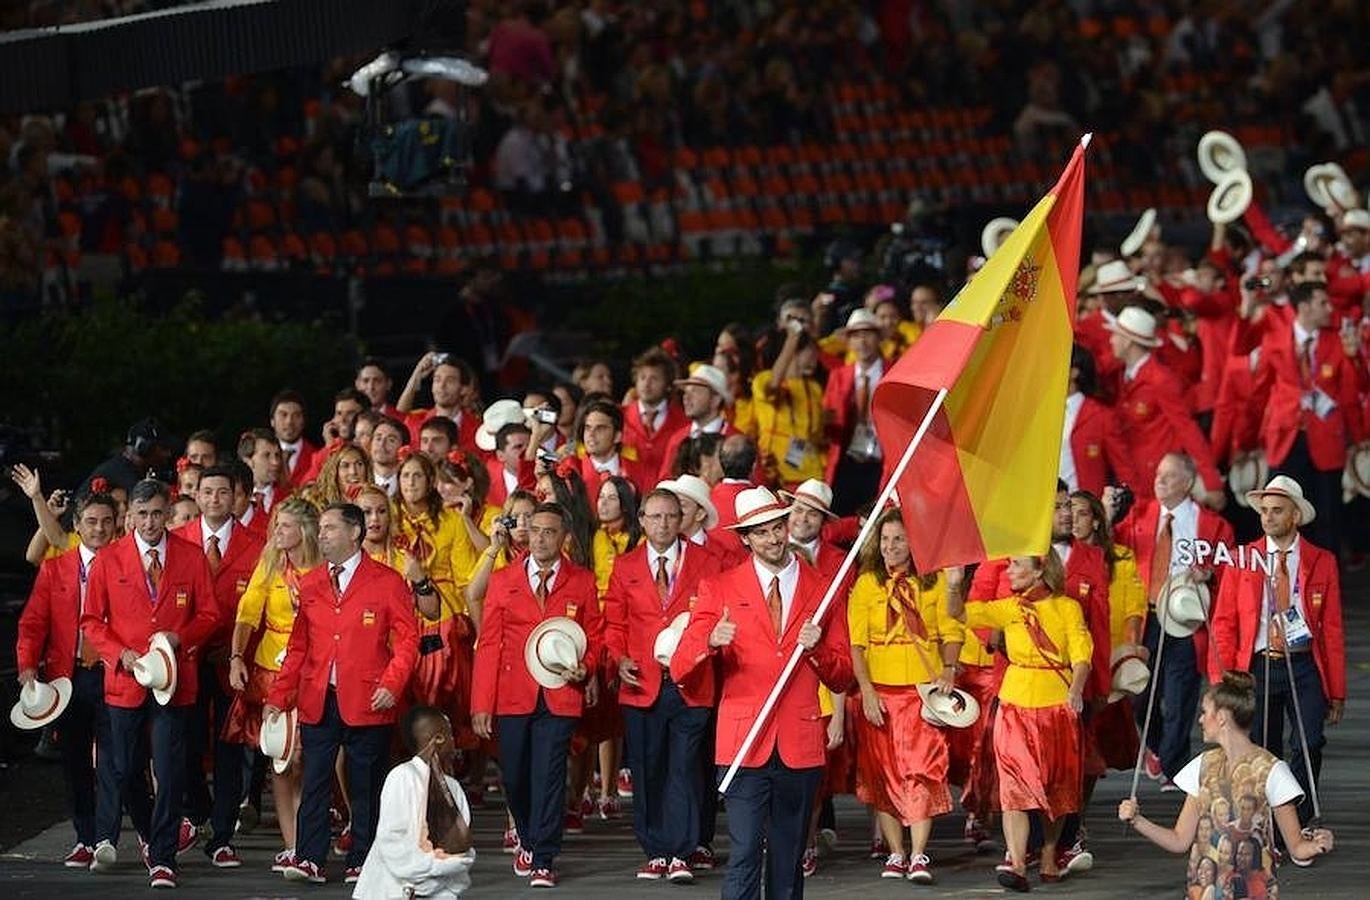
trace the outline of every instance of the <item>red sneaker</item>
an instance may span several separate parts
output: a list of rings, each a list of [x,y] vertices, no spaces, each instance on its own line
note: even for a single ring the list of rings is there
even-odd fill
[[[1071,847],[1059,851],[1057,855],[1057,868],[1064,872],[1079,873],[1090,871],[1094,863],[1094,856],[1081,840],[1077,840]]]
[[[275,855],[273,863],[270,871],[280,874],[293,865],[294,861],[294,851],[292,847],[281,851]]]
[[[229,845],[217,847],[210,855],[211,865],[217,868],[236,868],[242,866],[242,860],[233,847]]]
[[[291,863],[286,867],[283,873],[284,880],[305,882],[316,884],[326,883],[326,878],[318,865],[312,861],[306,860],[292,859]]]
[[[63,866],[73,868],[89,868],[94,859],[94,852],[92,848],[79,841],[63,859]]]
[[[816,848],[809,846],[804,852],[801,862],[801,871],[802,877],[806,878],[810,877],[817,872],[817,860],[818,856]]]
[[[355,884],[359,879],[361,872],[361,866],[350,866],[345,869],[344,884]]]
[[[658,880],[666,876],[668,869],[668,863],[666,859],[661,857],[657,857],[649,860],[637,871],[636,878],[642,880]]]
[[[978,819],[968,816],[966,822],[963,834],[966,842],[975,847],[977,851],[981,851],[992,848],[994,842],[992,836]]]
[[[617,793],[621,798],[630,799],[633,795],[633,784],[631,770],[626,768],[621,768],[618,773],[617,778]]]
[[[912,857],[909,862],[907,872],[907,880],[920,884],[932,884],[934,879],[930,869],[930,858],[924,854],[919,854]]]
[[[502,852],[508,854],[516,854],[520,848],[520,841],[515,826],[510,826],[504,831],[502,845]]]
[[[183,818],[180,825],[176,855],[180,856],[195,846],[199,839],[198,828],[187,818]]]
[[[880,859],[884,857],[889,853],[883,838],[876,838],[871,841],[870,850],[868,856],[871,859]]]
[[[904,879],[907,871],[907,863],[903,855],[896,853],[889,853],[883,866],[881,874],[881,879]]]
[[[620,818],[621,812],[621,807],[618,798],[613,796],[600,797],[596,805],[597,809],[597,813],[600,819],[606,821]]]
[[[334,854],[341,857],[345,857],[349,853],[353,846],[353,839],[349,822],[343,829],[337,840],[334,842],[333,849]]]
[[[717,861],[714,853],[710,847],[700,845],[690,855],[687,861],[693,871],[710,871],[716,867]]]
[[[149,874],[150,883],[150,887],[155,888],[173,888],[177,887],[177,877],[175,872],[169,867],[159,865],[152,868]]]
[[[533,888],[551,888],[556,886],[558,881],[558,876],[556,872],[548,868],[533,869],[530,875],[529,882],[529,886]]]
[[[513,873],[518,877],[528,877],[533,870],[532,863],[532,855],[530,851],[520,848],[515,855],[515,859],[513,863]]]
[[[1164,772],[1159,757],[1155,753],[1148,749],[1145,753],[1143,762],[1145,774],[1153,781],[1160,781],[1164,776]]]
[[[667,881],[680,884],[689,884],[694,882],[695,878],[687,862],[677,857],[672,859],[670,862],[665,875]]]
[[[584,831],[584,816],[578,811],[569,811],[565,814],[564,823],[564,832],[568,834],[582,834]]]
[[[579,806],[579,812],[582,818],[590,818],[596,813],[596,803],[587,791],[582,796]]]

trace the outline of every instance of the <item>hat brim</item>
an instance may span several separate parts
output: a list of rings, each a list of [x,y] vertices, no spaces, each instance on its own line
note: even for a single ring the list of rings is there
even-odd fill
[[[1086,293],[1090,295],[1100,295],[1114,293],[1138,293],[1137,280],[1136,275],[1130,275],[1127,279],[1120,281],[1107,282],[1103,283],[1097,282],[1089,287]]]
[[[1154,349],[1162,345],[1163,341],[1158,337],[1147,338],[1143,335],[1133,332],[1113,322],[1105,321],[1104,328],[1108,331],[1126,338],[1142,346]]]
[[[1206,624],[1211,604],[1209,590],[1205,584],[1190,582],[1187,578],[1177,577],[1162,592],[1165,602],[1160,617],[1165,633],[1170,636],[1183,638],[1191,636]],[[1188,602],[1183,599],[1191,592],[1194,598],[1192,608],[1186,609]]]
[[[923,704],[923,718],[931,724],[959,728],[969,727],[979,719],[980,707],[976,698],[967,692],[958,688],[952,688],[949,700],[936,697],[936,685],[925,681],[916,686]],[[944,708],[949,704],[959,704],[960,709]]]
[[[705,387],[722,398],[725,404],[731,404],[734,400],[726,387],[720,390],[718,386],[706,380],[692,377],[688,377],[683,379],[677,379],[673,384],[677,387],[682,387],[688,385],[693,385]]]
[[[1141,250],[1155,225],[1157,214],[1155,208],[1148,208],[1143,213],[1129,234],[1125,237],[1120,246],[1120,251],[1123,256],[1132,256]]]
[[[1242,146],[1233,136],[1225,132],[1214,130],[1204,134],[1199,141],[1197,155],[1199,167],[1205,177],[1216,184],[1233,171],[1244,171],[1247,167],[1246,155]],[[1232,160],[1228,163],[1219,162],[1218,156],[1225,153]]]
[[[1229,224],[1241,218],[1249,206],[1253,196],[1253,187],[1249,175],[1243,170],[1236,170],[1229,173],[1216,185],[1209,198],[1206,210],[1210,222],[1217,224]]]
[[[1245,495],[1249,505],[1254,509],[1261,498],[1267,496],[1277,496],[1286,498],[1294,502],[1299,510],[1301,517],[1300,526],[1308,525],[1315,519],[1316,510],[1308,500],[1294,496],[1284,491],[1264,488],[1247,491]]]
[[[689,613],[681,613],[675,617],[669,625],[660,631],[654,641],[653,650],[653,657],[662,666],[669,667],[673,656],[689,620]]]
[[[486,452],[493,452],[496,448],[496,441],[495,436],[486,430],[484,425],[479,425],[476,430],[474,439],[477,447]]]
[[[835,520],[840,518],[828,508],[821,505],[817,500],[806,495],[780,490],[778,496],[783,499],[788,501],[792,504],[799,503],[822,514],[827,517]]]
[[[152,635],[149,645],[149,650],[160,650],[164,652],[169,660],[169,676],[167,688],[160,690],[154,688],[152,692],[156,702],[164,706],[170,703],[177,690],[179,679],[177,654],[164,632],[157,632]]]
[[[24,711],[22,700],[15,703],[11,710],[10,721],[17,728],[24,730],[35,730],[50,724],[60,717],[67,707],[71,699],[73,687],[70,679],[64,676],[47,683],[57,693],[56,704],[41,717],[31,717]]]
[[[538,645],[544,635],[553,630],[563,631],[571,637],[577,653],[578,660],[583,660],[587,646],[587,639],[584,631],[578,622],[568,617],[559,617],[548,618],[535,626],[525,643],[524,653],[525,665],[530,674],[541,687],[552,689],[565,686],[569,681],[565,676],[553,671],[542,664],[537,652]]]
[[[1334,177],[1325,164],[1315,164],[1306,170],[1303,179],[1303,184],[1306,193],[1315,206],[1325,209],[1331,205],[1332,199],[1328,190],[1328,183]]]
[[[791,505],[778,505],[780,506],[754,512],[747,517],[724,527],[729,530],[739,531],[756,527],[787,516],[791,510]]]
[[[705,510],[706,516],[704,526],[705,531],[711,530],[718,525],[719,515],[716,507],[710,498],[700,499],[679,486],[678,482],[673,479],[668,479],[658,483],[656,487],[668,490],[679,498],[683,497],[690,500]]]

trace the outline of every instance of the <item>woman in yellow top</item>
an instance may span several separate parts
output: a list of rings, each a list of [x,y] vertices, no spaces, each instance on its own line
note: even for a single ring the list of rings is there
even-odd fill
[[[898,507],[882,512],[873,537],[860,551],[861,572],[848,598],[848,620],[854,673],[861,693],[862,716],[857,720],[858,799],[874,807],[889,854],[880,877],[931,883],[933,879],[926,850],[934,817],[951,811],[951,800],[947,779],[948,749],[943,732],[923,719],[919,684],[933,681],[940,690],[951,690],[963,636],[962,625],[947,615],[942,576],[917,574]]]
[[[601,599],[606,592],[615,560],[637,546],[643,536],[638,516],[638,501],[633,484],[621,476],[611,476],[601,481],[596,498],[596,516],[599,524],[592,537],[592,556],[597,588]]]
[[[1134,554],[1131,549],[1113,542],[1105,509],[1100,499],[1085,490],[1071,494],[1072,530],[1075,538],[1102,548],[1109,573],[1110,653],[1125,646],[1145,661],[1149,653],[1142,643],[1143,625],[1147,609],[1146,590],[1140,579]],[[1090,721],[1090,726],[1105,764],[1112,769],[1129,769],[1134,765],[1139,748],[1139,738],[1134,722],[1134,712],[1130,697],[1124,696],[1095,712]],[[1093,782],[1087,780],[1084,800],[1087,805]]]
[[[436,466],[436,485],[445,507],[462,514],[470,519],[480,537],[485,543],[480,547],[488,546],[488,536],[493,529],[494,521],[501,513],[500,507],[487,504],[486,500],[490,487],[490,476],[482,461],[473,452],[455,447]],[[480,543],[473,534],[473,543]]]
[[[889,292],[888,296],[882,296],[867,307],[875,315],[880,327],[880,346],[882,357],[891,362],[895,361],[921,336],[922,328],[905,317],[892,289],[885,286]]]
[[[263,703],[282,665],[299,603],[299,584],[304,575],[322,561],[318,545],[318,511],[309,501],[296,497],[285,500],[273,509],[269,526],[270,538],[239,602],[230,655],[230,685],[236,693],[225,724],[224,740],[256,747],[259,743]],[[272,778],[272,790],[279,828],[286,849],[277,854],[274,866],[285,866],[296,845],[296,818],[300,800],[302,771],[297,758],[291,760],[285,772]],[[259,631],[250,666],[244,658]]]
[[[948,569],[948,614],[970,626],[1002,629],[1009,664],[998,694],[999,706],[993,729],[993,744],[1004,835],[1013,868],[998,873],[1000,885],[1021,893],[1030,889],[1025,873],[1030,810],[1040,810],[1045,819],[1040,875],[1045,882],[1061,879],[1056,852],[1066,814],[1079,811],[1083,764],[1079,721],[1093,646],[1079,603],[1064,595],[1064,569],[1054,550],[1043,557],[1012,557],[1006,572],[1014,597],[966,605],[963,572]]]
[[[770,367],[758,373],[751,382],[762,464],[767,473],[773,473],[786,489],[793,490],[799,483],[812,478],[825,478],[826,455],[823,422],[823,388],[813,376],[818,362],[818,347],[798,322],[791,322]]]
[[[733,399],[731,404],[724,409],[724,416],[737,430],[754,438],[757,434],[756,403],[751,391],[749,378],[750,362],[745,347],[739,346],[733,349],[716,351],[711,363],[725,374],[729,392]]]

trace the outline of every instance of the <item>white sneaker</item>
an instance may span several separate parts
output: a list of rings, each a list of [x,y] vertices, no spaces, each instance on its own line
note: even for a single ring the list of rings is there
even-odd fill
[[[92,861],[90,867],[93,872],[107,872],[112,870],[118,862],[117,848],[108,840],[101,840],[95,847]]]

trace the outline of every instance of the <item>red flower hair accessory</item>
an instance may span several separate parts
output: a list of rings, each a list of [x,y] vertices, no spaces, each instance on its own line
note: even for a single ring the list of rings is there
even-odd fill
[[[109,484],[106,478],[102,476],[97,476],[91,480],[89,488],[91,494],[104,494],[109,492]]]
[[[177,460],[175,466],[177,472],[180,473],[186,471],[192,464],[192,463],[188,456],[182,455]]]
[[[414,452],[412,447],[408,445],[405,445],[400,447],[397,453],[398,460],[402,463],[410,458]]]

